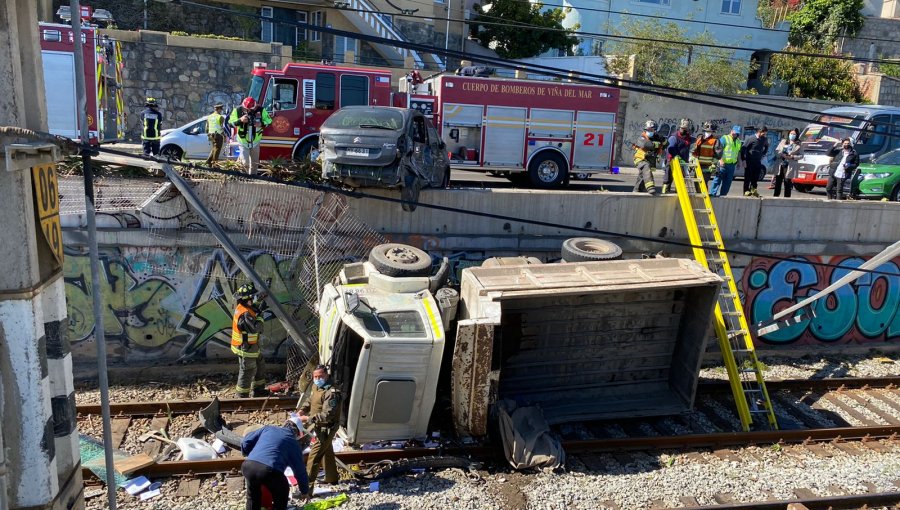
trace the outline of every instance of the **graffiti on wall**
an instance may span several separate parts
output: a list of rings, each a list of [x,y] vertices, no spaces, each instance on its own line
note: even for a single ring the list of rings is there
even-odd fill
[[[900,257],[879,267],[878,272],[864,275],[852,285],[843,287],[831,295],[815,303],[815,317],[756,339],[762,345],[860,344],[900,340]],[[743,272],[744,307],[751,325],[769,319],[776,313],[830,285],[863,263],[865,258],[854,256],[835,257],[803,256],[791,260],[753,259]],[[843,267],[809,265],[804,260],[839,265]]]
[[[206,248],[199,249],[158,247],[106,249],[101,254],[100,283],[103,302],[105,334],[113,358],[131,359],[143,356],[158,360],[167,360],[206,357],[209,345],[217,345],[226,353],[230,337],[232,314],[235,304],[233,295],[237,288],[248,280],[220,249]],[[94,323],[89,259],[84,253],[67,253],[64,271],[69,319],[69,334],[75,356],[92,357],[93,351],[87,344],[93,341]],[[278,260],[270,253],[259,252],[248,254],[247,259],[267,285],[275,299],[302,323],[309,314],[301,304],[304,297],[292,291],[286,277],[290,273],[291,259]],[[287,336],[282,325],[267,312],[264,334],[269,340],[265,351],[276,354]],[[167,268],[183,268],[177,272]]]

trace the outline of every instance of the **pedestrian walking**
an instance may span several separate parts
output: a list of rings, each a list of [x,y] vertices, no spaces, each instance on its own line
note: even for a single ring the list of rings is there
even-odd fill
[[[216,167],[223,147],[226,141],[225,128],[225,117],[222,113],[225,106],[221,103],[214,104],[214,112],[207,117],[207,135],[211,145],[211,151],[206,161],[206,165],[212,167]]]
[[[841,142],[837,143],[827,154],[838,163],[830,166],[829,176],[826,188],[827,198],[832,199],[836,198],[839,200],[843,200],[843,188],[846,180],[851,178],[851,197],[855,198],[852,189],[853,179],[859,165],[859,157],[857,152],[852,146],[851,138],[844,138]]]
[[[231,351],[239,357],[239,370],[237,383],[235,389],[237,396],[243,398],[250,396],[252,390],[253,396],[264,396],[267,392],[263,387],[265,383],[264,364],[264,359],[261,352],[261,332],[263,328],[263,313],[266,308],[265,295],[257,293],[253,283],[248,283],[240,287],[234,296],[237,302],[233,316],[231,343]]]
[[[287,467],[291,468],[298,483],[299,490],[304,494],[308,494],[310,490],[303,460],[303,455],[299,440],[303,435],[303,426],[300,418],[293,414],[281,427],[273,426],[265,426],[246,435],[241,442],[241,452],[246,458],[242,464],[241,471],[245,479],[246,493],[246,510],[261,510],[263,501],[261,489],[264,485],[272,497],[272,506],[270,510],[285,510],[289,499],[290,485],[284,472]]]
[[[693,124],[691,120],[684,118],[679,121],[679,130],[668,138],[668,142],[666,160],[666,170],[665,181],[663,185],[662,193],[670,193],[674,192],[672,167],[672,160],[677,157],[681,159],[681,164],[683,169],[687,168],[687,163],[690,159],[691,150],[694,143],[694,138],[691,134],[693,130]]]
[[[735,168],[740,158],[743,143],[740,139],[742,130],[740,126],[734,125],[731,129],[730,133],[722,136],[720,140],[722,148],[722,155],[718,162],[717,168],[709,190],[711,196],[727,196],[734,177]]]
[[[708,186],[713,173],[716,167],[716,161],[722,158],[722,143],[715,134],[718,126],[713,122],[705,121],[702,126],[703,131],[697,138],[693,146],[692,155],[696,162],[696,166],[700,168],[696,175],[702,175],[705,183]]]
[[[325,474],[323,483],[334,484],[339,481],[332,441],[339,428],[339,420],[341,409],[341,395],[339,391],[334,385],[325,366],[320,364],[313,372],[313,380],[314,386],[310,398],[300,409],[300,418],[304,424],[311,428],[316,437],[316,441],[311,448],[307,462],[307,471],[310,483],[310,494],[317,478],[320,466],[324,465]]]
[[[742,147],[741,156],[745,163],[745,170],[743,188],[744,196],[748,196],[759,197],[758,190],[758,181],[763,176],[765,171],[762,161],[766,156],[769,146],[767,136],[767,128],[763,126],[757,130],[755,137],[750,140]]]
[[[147,97],[145,103],[145,108],[140,114],[142,129],[141,136],[144,156],[160,156],[160,150],[161,128],[162,115],[159,109],[157,100],[152,97]]]
[[[228,122],[237,128],[237,136],[240,146],[240,161],[248,173],[252,175],[256,173],[259,164],[260,144],[264,128],[273,122],[267,110],[259,105],[253,97],[246,97],[240,106],[233,109]]]
[[[657,133],[657,123],[651,119],[645,122],[644,128],[637,143],[631,145],[634,150],[634,163],[638,170],[638,176],[633,191],[636,192],[646,192],[652,195],[658,195],[655,187],[653,175],[653,168],[656,167],[658,160],[665,150],[667,143],[666,139]]]
[[[778,167],[773,177],[774,191],[774,196],[779,198],[783,185],[785,198],[790,198],[793,187],[792,180],[797,174],[799,170],[799,161],[802,157],[802,146],[799,140],[799,130],[795,128],[789,131],[787,139],[782,139],[776,149],[776,162]]]

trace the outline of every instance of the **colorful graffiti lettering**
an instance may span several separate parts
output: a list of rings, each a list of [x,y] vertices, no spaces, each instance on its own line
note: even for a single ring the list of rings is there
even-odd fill
[[[900,258],[880,266],[877,273],[870,273],[863,276],[852,285],[843,287],[831,295],[816,302],[814,317],[760,338],[756,342],[766,345],[838,343],[847,344],[900,340]],[[750,323],[756,323],[769,319],[776,313],[830,285],[864,262],[864,258],[852,256],[834,257],[807,256],[785,261],[777,261],[761,258],[752,260],[743,273],[744,306]],[[803,260],[836,264],[844,267],[816,266],[802,262]]]
[[[209,248],[194,249],[161,247],[146,249],[106,249],[101,254],[100,286],[103,298],[105,334],[113,357],[131,358],[130,354],[143,354],[162,360],[205,356],[208,344],[215,343],[225,348],[229,343],[234,290],[248,280],[221,250]],[[82,253],[67,253],[64,270],[69,321],[69,336],[73,344],[73,354],[89,357],[93,353],[82,345],[92,340],[95,326],[92,305],[93,296],[88,257]],[[309,313],[302,304],[303,296],[291,292],[285,276],[290,273],[291,259],[278,260],[266,251],[246,256],[254,269],[266,282],[273,296],[302,322]],[[270,354],[277,351],[287,336],[282,325],[267,314],[265,334],[269,341],[265,348]],[[175,272],[173,266],[183,269]]]

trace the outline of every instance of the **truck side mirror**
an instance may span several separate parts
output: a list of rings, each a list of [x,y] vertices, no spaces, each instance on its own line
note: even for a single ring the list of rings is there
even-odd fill
[[[359,307],[360,303],[360,299],[358,295],[354,293],[352,294],[345,294],[345,301],[348,312],[353,313]]]
[[[456,142],[459,142],[459,130],[458,128],[454,128],[452,129],[451,129],[448,137]]]

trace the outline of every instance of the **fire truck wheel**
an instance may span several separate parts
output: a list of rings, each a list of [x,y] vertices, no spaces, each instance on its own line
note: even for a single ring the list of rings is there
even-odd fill
[[[311,152],[314,146],[314,140],[308,140],[297,147],[293,154],[293,160],[300,162],[308,160]]]
[[[813,188],[813,185],[795,184],[794,187],[797,191],[801,192],[806,193],[810,192]]]
[[[567,174],[568,170],[565,159],[557,153],[549,150],[545,150],[534,157],[529,165],[528,172],[530,180],[533,186],[540,188],[556,188],[562,186]]]
[[[395,277],[427,276],[431,273],[432,259],[425,251],[408,245],[393,243],[388,243],[374,247],[369,254],[369,262],[382,274]]]
[[[562,259],[566,262],[599,261],[602,260],[614,260],[621,259],[622,255],[622,249],[614,243],[604,240],[593,238],[582,237],[566,239],[563,244],[561,250]]]

